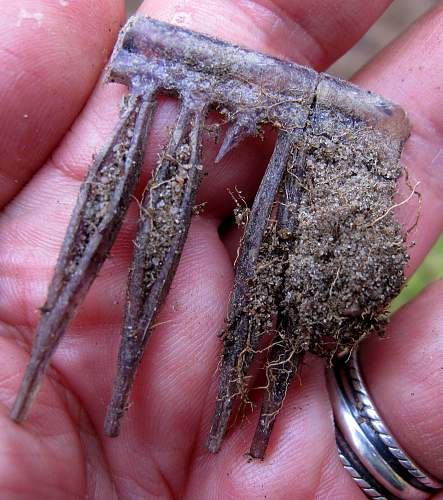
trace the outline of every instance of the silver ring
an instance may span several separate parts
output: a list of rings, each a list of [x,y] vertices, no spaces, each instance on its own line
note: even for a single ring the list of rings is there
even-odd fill
[[[327,370],[328,388],[333,409],[336,428],[336,438],[339,455],[343,465],[367,497],[379,500],[386,499],[402,499],[419,500],[429,498],[443,487],[442,483],[436,480],[415,463],[402,449],[376,410],[365,385],[358,362],[358,353],[354,350],[348,359],[340,359],[334,368]]]

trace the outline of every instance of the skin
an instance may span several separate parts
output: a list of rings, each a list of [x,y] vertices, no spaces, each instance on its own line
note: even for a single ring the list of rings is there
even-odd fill
[[[0,10],[2,70],[0,77],[1,114],[0,133],[1,212],[0,217],[0,492],[7,499],[136,498],[317,498],[352,499],[364,498],[340,464],[336,454],[332,419],[321,360],[307,357],[301,383],[295,380],[276,424],[265,463],[247,463],[245,456],[257,422],[252,415],[229,432],[219,455],[210,456],[204,448],[217,388],[217,365],[222,344],[216,334],[221,330],[233,277],[232,264],[238,239],[237,231],[229,231],[220,240],[218,226],[232,212],[232,201],[225,188],[236,185],[248,196],[253,196],[271,145],[248,141],[218,166],[212,166],[213,146],[205,160],[208,173],[198,198],[210,201],[201,217],[195,217],[178,271],[142,364],[120,439],[105,438],[102,427],[114,373],[125,287],[137,217],[134,203],[111,255],[60,346],[28,420],[20,427],[7,417],[25,367],[38,316],[72,208],[91,156],[110,136],[124,88],[96,84],[124,17],[122,1],[110,0],[59,2],[24,0],[19,4],[3,1]],[[441,419],[443,404],[443,283],[436,283],[394,317],[386,341],[372,338],[362,346],[364,372],[376,404],[406,450],[429,471],[443,479],[443,429]],[[385,0],[301,1],[278,0],[206,1],[151,0],[143,5],[143,12],[166,21],[185,22],[185,26],[323,70],[356,42],[391,2]],[[356,76],[355,82],[400,103],[408,111],[414,130],[402,157],[414,184],[418,179],[424,202],[419,223],[414,233],[408,275],[417,267],[443,228],[443,124],[441,78],[443,67],[443,6],[438,6]],[[157,116],[146,161],[143,185],[153,165],[166,128],[173,120],[177,105],[166,100]],[[417,206],[411,202],[397,213],[407,227],[413,222]],[[18,21],[20,9],[44,15],[39,24],[35,18]],[[407,189],[400,187],[399,200],[403,199]]]

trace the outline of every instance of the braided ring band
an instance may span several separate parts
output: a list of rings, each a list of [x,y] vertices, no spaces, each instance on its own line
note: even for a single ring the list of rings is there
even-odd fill
[[[358,362],[358,354],[355,350],[347,361],[340,359],[334,368],[328,370],[328,387],[335,418],[337,444],[340,458],[344,466],[367,497],[379,500],[386,499],[403,499],[418,500],[428,498],[441,489],[443,484],[433,478],[416,464],[402,449],[376,410],[364,383]]]

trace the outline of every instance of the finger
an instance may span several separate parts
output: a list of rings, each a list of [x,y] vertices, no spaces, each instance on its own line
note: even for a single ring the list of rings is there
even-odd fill
[[[442,453],[443,439],[439,414],[443,405],[441,390],[441,341],[443,335],[440,330],[439,305],[442,292],[442,284],[438,283],[429,288],[418,298],[395,315],[389,330],[389,340],[372,339],[364,345],[362,362],[364,374],[371,393],[379,410],[399,442],[420,464],[438,477],[443,477]],[[441,191],[443,179],[441,165],[442,119],[440,111],[443,104],[439,78],[443,64],[443,52],[440,44],[443,9],[440,4],[383,53],[357,76],[357,82],[372,90],[382,92],[404,106],[409,113],[413,127],[412,135],[405,148],[404,162],[414,178],[421,181],[420,190],[423,197],[423,208],[418,226],[414,236],[417,245],[411,250],[410,272],[416,267],[442,230],[442,219],[439,215],[442,209]],[[411,221],[414,216],[412,207],[399,213],[405,221]]]
[[[173,284],[159,316],[144,360],[140,368],[130,400],[130,406],[123,422],[121,436],[115,439],[103,437],[102,428],[111,390],[111,381],[115,372],[116,355],[121,325],[121,307],[111,307],[109,301],[123,303],[128,263],[116,257],[105,267],[82,307],[81,315],[72,323],[69,336],[55,354],[52,364],[69,382],[70,390],[79,397],[82,405],[91,417],[98,435],[103,439],[103,450],[110,468],[114,471],[120,498],[135,497],[135,484],[139,483],[145,488],[143,496],[167,497],[172,489],[176,498],[187,479],[188,471],[186,464],[193,447],[193,440],[200,426],[202,408],[206,399],[209,383],[215,380],[219,346],[217,335],[225,316],[230,285],[232,281],[232,268],[217,233],[217,222],[198,216],[194,221]],[[129,471],[136,483],[124,481]],[[34,422],[32,415],[24,426],[32,426]]]
[[[32,431],[28,426],[18,426],[9,417],[10,402],[15,396],[18,380],[25,364],[29,358],[28,352],[23,349],[23,342],[17,328],[0,323],[0,347],[2,354],[0,370],[0,487],[3,498],[40,498],[51,499],[96,498],[100,491],[100,498],[115,498],[115,492],[106,462],[87,415],[71,392],[65,389],[60,379],[54,370],[50,369],[42,387],[42,396],[34,407]]]
[[[443,48],[441,44],[443,15],[443,4],[438,6],[420,20],[357,75],[355,79],[356,83],[370,90],[378,92],[403,106],[409,116],[412,126],[412,135],[406,144],[401,163],[408,169],[412,184],[421,181],[418,189],[422,196],[423,203],[418,225],[411,237],[415,242],[415,246],[410,250],[411,258],[408,274],[412,272],[422,260],[443,229],[443,198],[441,194],[443,190],[443,116],[441,112],[443,108],[443,95],[440,76],[443,70]],[[413,202],[404,206],[397,213],[406,227],[411,227],[417,216],[417,204]],[[408,190],[403,190],[402,197],[406,198]]]
[[[409,303],[394,316],[388,331],[387,339],[372,338],[362,346],[362,371],[370,393],[380,414],[400,444],[418,463],[437,478],[443,479],[443,428],[441,424],[441,417],[443,409],[443,307],[443,281],[439,281],[428,288],[417,298]]]
[[[190,498],[206,498],[223,482],[222,498],[253,498],[259,493],[269,496],[287,497],[296,480],[299,485],[296,498],[316,498],[325,488],[336,498],[358,498],[358,491],[340,466],[335,449],[332,418],[323,378],[323,367],[320,361],[310,357],[304,368],[301,380],[296,380],[284,408],[277,421],[268,453],[270,459],[263,463],[248,464],[244,456],[254,432],[256,418],[248,416],[247,422],[238,421],[225,443],[220,454],[215,457],[207,454],[206,439],[218,382],[217,366],[219,346],[216,337],[225,316],[232,271],[223,246],[217,236],[217,224],[200,217],[194,223],[173,285],[160,317],[139,374],[119,440],[104,439],[103,447],[108,463],[118,478],[131,474],[131,480],[117,480],[119,495],[127,498],[136,492],[164,497],[172,490],[177,496],[185,496],[183,488],[190,473],[193,478],[186,492]],[[70,383],[70,390],[79,395],[100,434],[107,403],[121,318],[110,308],[106,298],[116,302],[123,299],[124,293],[115,285],[126,277],[126,264],[114,258],[95,285],[82,308],[82,315],[72,325],[69,337],[62,343],[52,363]],[[25,426],[32,429],[38,425],[32,415]],[[95,313],[98,325],[91,321]]]
[[[377,407],[401,445],[419,464],[439,478],[443,478],[443,439],[441,425],[441,412],[443,405],[441,358],[443,333],[441,329],[440,306],[443,284],[439,283],[428,290],[419,298],[396,315],[389,330],[388,340],[372,339],[362,347],[363,359],[363,372]],[[423,212],[415,237],[418,245],[412,251],[412,260],[409,272],[416,266],[441,230],[441,172],[439,155],[441,150],[441,94],[438,90],[443,55],[440,46],[442,11],[441,6],[420,22],[357,76],[357,83],[382,94],[400,103],[408,110],[413,126],[413,134],[407,147],[404,161],[414,179],[423,181],[420,187],[424,200]],[[411,225],[415,217],[416,205],[400,213],[406,224]],[[285,406],[292,404],[290,395]],[[304,453],[311,448],[305,446]]]
[[[412,125],[412,134],[406,144],[401,161],[408,171],[411,186],[421,182],[417,188],[421,195],[423,207],[419,208],[416,197],[396,211],[405,229],[412,227],[418,217],[418,226],[409,236],[409,241],[413,241],[414,245],[409,251],[411,257],[407,271],[408,276],[416,269],[440,234],[443,228],[443,217],[438,215],[443,213],[443,164],[443,118],[440,111],[443,107],[443,94],[440,79],[443,68],[443,50],[441,44],[441,28],[443,20],[443,6],[440,5],[427,14],[359,73],[354,79],[357,84],[372,91],[377,92],[402,105],[408,114]],[[226,243],[229,248],[236,248],[238,236],[236,232],[232,231],[227,235]],[[402,185],[398,197],[399,203],[410,195],[410,188]]]
[[[108,135],[116,116],[121,89],[111,87],[97,91],[65,143],[60,147],[47,167],[41,171],[10,207],[0,223],[5,231],[0,254],[15,266],[5,281],[9,281],[11,293],[1,299],[0,311],[10,320],[19,318],[19,307],[26,308],[28,324],[35,324],[36,315],[33,308],[42,302],[43,290],[64,231],[62,220],[66,220],[75,198],[79,180],[82,176],[92,154]],[[124,440],[133,443],[135,451],[130,462],[134,467],[134,474],[145,486],[159,484],[159,477],[146,475],[146,470],[159,471],[154,463],[161,463],[164,471],[184,470],[193,448],[193,438],[199,427],[200,397],[194,397],[189,407],[185,407],[183,391],[176,380],[182,380],[187,367],[186,346],[191,336],[179,325],[203,316],[201,310],[191,318],[185,312],[194,310],[190,306],[192,288],[201,285],[205,278],[200,269],[195,267],[188,273],[182,268],[175,279],[188,285],[184,309],[174,315],[178,324],[177,342],[171,344],[170,330],[164,335],[155,335],[144,363],[148,370],[151,362],[155,368],[152,380],[156,375],[171,386],[158,391],[158,397],[137,404],[140,409],[133,416],[135,423],[132,430],[129,424]],[[113,371],[111,357],[114,351],[110,347],[103,356],[103,338],[115,333],[117,328],[109,328],[110,290],[123,293],[129,250],[121,260],[113,259],[98,281],[82,311],[67,343],[63,343],[53,363],[72,385],[93,419],[95,425],[100,429],[103,419],[105,397],[101,396],[109,385]],[[223,246],[217,240],[216,221],[206,216],[205,223],[213,226],[205,229],[205,237],[211,244],[205,253],[214,256],[208,267],[232,271],[229,262],[222,257]],[[211,311],[210,323],[213,332],[220,330],[225,311],[214,313],[223,301],[209,293],[215,278],[208,276],[203,290],[208,293],[213,310],[198,295],[198,300]],[[197,343],[209,356],[219,348],[215,335],[208,335],[209,326],[202,322],[194,326]],[[213,374],[216,358],[213,354],[212,363],[202,356],[201,371],[191,367],[189,374],[195,387],[206,387],[208,378]],[[128,453],[123,453],[124,445],[121,439],[118,444],[109,444],[109,455],[119,470],[128,466]],[[27,231],[32,241],[43,245],[43,255],[30,250],[29,242],[23,240]],[[226,300],[232,276],[226,272],[224,285],[216,283]],[[41,222],[50,220],[49,214],[59,207],[58,221],[43,228]],[[237,6],[226,2],[226,18],[235,17]],[[171,435],[171,430],[179,423],[186,430],[179,437]],[[95,308],[96,320],[105,319],[108,311],[107,326],[92,323],[94,305],[99,305]],[[88,366],[95,374],[93,388],[85,372]],[[183,475],[178,475],[175,481],[175,490],[183,483]],[[99,367],[84,360],[100,359],[104,361]],[[172,360],[165,371],[162,364],[167,355]],[[123,233],[122,246],[128,247],[128,233]],[[39,268],[25,268],[30,258]],[[19,235],[13,235],[20,223],[25,225]],[[71,363],[78,353],[84,363]],[[161,427],[155,427],[158,422],[154,417],[162,414]],[[61,186],[63,197],[56,193],[53,186]],[[165,123],[165,110],[156,123]],[[135,210],[129,220],[129,226],[135,223]],[[13,285],[18,282],[17,276],[22,276],[19,288]],[[195,248],[191,237],[188,246],[191,250]],[[265,50],[266,44],[262,42],[258,49]],[[32,219],[29,225],[25,224],[25,217]],[[166,114],[175,108],[171,106],[166,108]],[[12,252],[13,242],[20,242]],[[89,325],[82,324],[82,319],[89,320]],[[147,380],[143,374],[138,380]],[[140,438],[142,429],[147,433]],[[163,407],[157,406],[161,399]],[[25,270],[29,272],[27,282]]]
[[[318,70],[323,70],[357,41],[388,6],[392,2],[380,1],[375,2],[349,1],[337,3],[324,1],[304,2],[255,0],[219,2],[215,0],[204,2],[192,0],[186,2],[154,0],[151,4],[154,17],[199,31],[273,55],[311,66]],[[208,173],[201,186],[198,202],[207,202],[206,211],[212,216],[225,217],[232,212],[233,202],[228,190],[236,186],[248,201],[253,197],[271,154],[274,145],[272,140],[257,145],[257,140],[248,140],[219,164],[213,167],[213,162],[220,145],[209,144],[206,156]],[[344,29],[346,37],[340,35]]]
[[[109,136],[118,114],[118,103],[122,93],[121,86],[99,86],[67,138],[46,165],[14,202],[0,220],[2,239],[0,250],[7,261],[3,261],[5,272],[2,277],[5,293],[1,298],[3,305],[0,309],[8,321],[20,322],[19,308],[10,306],[11,302],[17,304],[18,295],[23,296],[19,305],[32,304],[26,316],[35,323],[36,315],[34,308],[43,301],[36,301],[36,294],[30,295],[36,291],[43,297],[44,286],[40,280],[38,287],[31,288],[25,281],[19,284],[16,276],[21,276],[20,269],[24,269],[30,260],[30,269],[40,266],[41,278],[46,280],[51,271],[43,273],[40,262],[47,266],[48,261],[55,258],[55,250],[60,244],[66,222],[74,202],[79,183],[83,177],[92,155]],[[259,177],[253,161],[258,157],[255,146],[253,159],[247,157],[250,150],[246,149],[236,158],[241,162],[234,164],[231,157],[230,177],[226,176],[231,187],[237,184],[236,180]],[[155,162],[155,156],[158,151],[159,136],[173,119],[176,107],[171,104],[163,106],[152,135],[147,162],[149,169]],[[244,42],[248,40],[252,27],[248,25],[250,21],[236,3],[214,3],[214,8],[225,5],[224,18],[241,33],[246,33]],[[267,41],[276,36],[280,40],[281,33],[274,29],[277,17],[283,14],[274,8],[274,12],[254,28],[258,42],[255,47],[260,50],[267,50]],[[386,6],[386,2],[372,2],[366,18],[368,22]],[[342,12],[354,12],[355,2],[344,2]],[[40,245],[42,255],[30,251],[27,242]],[[204,7],[198,2],[189,2],[194,14]],[[147,13],[156,16],[155,5],[144,8]],[[214,184],[210,189],[225,196],[222,185],[217,189]],[[54,220],[54,225],[42,227],[40,221]],[[323,24],[319,20],[316,35],[320,36]],[[172,2],[167,4],[179,8],[181,2]],[[324,2],[310,4],[320,9]],[[129,225],[135,226],[134,218],[129,218]],[[209,194],[203,190],[202,198]],[[366,9],[366,3],[362,2],[361,7]],[[206,28],[216,29],[206,23]],[[351,25],[355,20],[350,16]],[[207,21],[213,22],[212,16]],[[283,37],[283,45],[287,42]],[[244,27],[239,23],[243,20]],[[208,209],[208,216],[212,215]]]
[[[171,21],[233,41],[269,53],[291,57],[298,62],[310,62],[317,68],[333,62],[333,58],[345,49],[337,30],[333,39],[330,31],[325,29],[322,15],[314,16],[316,23],[310,22],[311,39],[298,26],[298,15],[303,22],[308,22],[308,9],[303,2],[298,10],[285,11],[290,2],[282,3],[280,7],[271,2],[264,8],[263,3],[250,1],[239,4],[235,2],[200,2],[194,0],[184,3],[179,1],[161,2],[151,2],[145,10],[148,14],[166,21]],[[78,179],[82,179],[92,155],[111,133],[117,114],[122,91],[112,87],[98,89],[93,100],[77,122],[68,140],[57,151],[48,165],[52,168],[58,168]],[[217,148],[214,144],[204,155],[209,174],[202,186],[199,201],[209,201],[207,211],[212,216],[225,216],[232,205],[232,200],[226,191],[226,187],[237,185],[251,196],[257,186],[273,144],[267,143],[257,149],[257,141],[250,140],[218,166],[212,167]],[[347,48],[363,33],[390,2],[381,0],[368,4],[362,1],[357,2],[367,15],[357,16],[355,6],[356,2],[346,1],[336,10],[337,22],[350,31]],[[150,147],[146,161],[149,171],[156,162],[158,150]],[[310,9],[319,14],[326,2],[310,2]],[[326,58],[324,51],[314,50],[314,39],[330,49]],[[158,140],[164,141],[166,136],[158,131],[164,129],[164,122],[158,120],[162,127],[152,134]],[[297,43],[287,34],[293,31],[298,34]],[[238,168],[250,164],[252,168]],[[312,41],[304,45],[308,37]],[[141,182],[147,182],[144,176]]]
[[[369,2],[345,0],[338,4],[320,0],[296,2],[289,0],[246,0],[239,3],[235,0],[229,0],[222,2],[211,0],[204,2],[197,0],[173,0],[165,2],[154,0],[150,3],[149,10],[156,18],[218,37],[222,39],[287,59],[323,70],[339,57],[357,41],[390,4],[391,0],[380,0]],[[341,30],[345,31],[347,36],[341,36]]]
[[[335,443],[333,419],[325,384],[323,363],[318,358],[308,355],[302,369],[301,376],[295,380],[288,392],[285,403],[276,420],[265,461],[247,461],[244,454],[249,448],[257,424],[256,415],[247,412],[243,419],[240,414],[218,455],[208,455],[205,447],[213,403],[217,393],[217,386],[213,384],[207,398],[207,405],[202,421],[206,423],[202,429],[194,453],[191,478],[186,491],[186,498],[244,499],[255,498],[309,499],[314,498],[363,499],[364,497],[340,463]],[[257,391],[252,401],[256,405],[259,401]]]
[[[2,119],[0,125],[0,207],[12,198],[42,164],[66,132],[85,103],[107,59],[124,15],[123,0],[101,0],[92,2],[85,0],[65,1],[27,0],[19,2],[2,2],[0,9],[0,28],[2,35],[0,42],[0,52],[2,60],[2,71],[0,75],[0,98]]]

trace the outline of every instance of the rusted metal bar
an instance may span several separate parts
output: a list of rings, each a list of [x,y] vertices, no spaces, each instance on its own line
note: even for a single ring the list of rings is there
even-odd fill
[[[268,358],[268,388],[251,454],[263,458],[275,418],[294,374],[298,370],[305,350],[330,358],[336,350],[353,347],[367,332],[383,328],[382,310],[402,286],[407,258],[402,234],[392,212],[395,183],[401,172],[399,156],[410,129],[403,109],[352,84],[309,69],[145,17],[133,17],[122,31],[107,70],[108,81],[126,84],[129,90],[128,105],[108,146],[93,163],[80,192],[78,203],[70,222],[35,339],[31,360],[11,416],[19,422],[25,417],[53,351],[112,246],[139,176],[149,121],[153,113],[155,97],[160,92],[179,97],[183,105],[168,144],[146,190],[140,209],[139,229],[130,275],[117,374],[105,426],[106,434],[117,435],[133,381],[156,317],[175,272],[191,221],[191,211],[200,179],[202,133],[206,114],[216,107],[227,123],[227,132],[215,161],[219,161],[246,137],[260,134],[266,124],[278,129],[278,141],[255,200],[241,245],[225,332],[220,384],[208,445],[211,452],[219,451],[236,397],[247,395],[249,368],[262,338],[277,325],[277,331]],[[280,205],[277,222],[272,220],[275,205]]]

